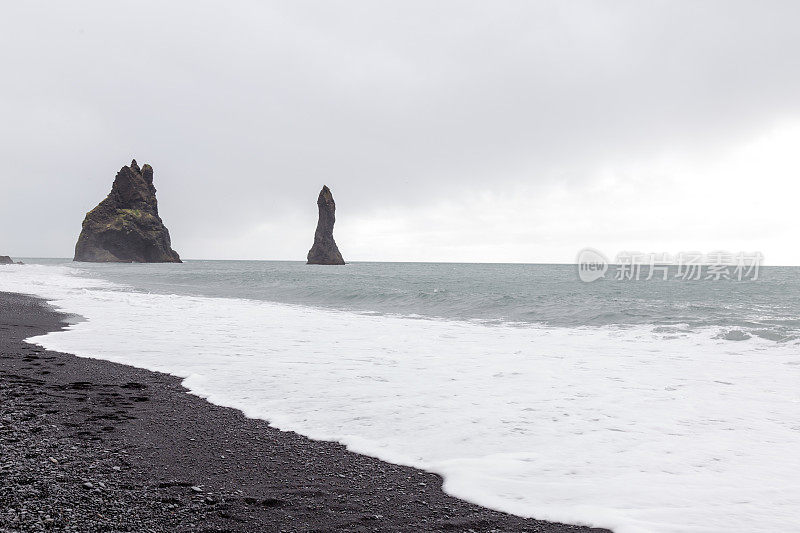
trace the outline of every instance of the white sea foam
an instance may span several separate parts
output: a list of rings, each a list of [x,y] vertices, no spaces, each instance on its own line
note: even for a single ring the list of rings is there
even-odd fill
[[[31,339],[46,348],[134,365],[180,376],[192,393],[313,438],[341,441],[352,450],[441,473],[448,493],[477,503],[524,516],[614,528],[616,532],[800,531],[800,358],[797,345],[755,338],[737,342],[720,339],[718,328],[677,334],[652,327],[578,329],[498,326],[357,314],[256,301],[133,293],[117,290],[105,282],[75,277],[68,267],[7,267],[0,271],[0,290],[42,295],[62,309],[88,318],[64,331]]]

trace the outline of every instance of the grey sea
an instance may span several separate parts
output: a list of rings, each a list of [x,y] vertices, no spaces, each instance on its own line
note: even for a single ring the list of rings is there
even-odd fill
[[[28,260],[26,265],[0,268],[0,290],[38,295],[78,318],[67,329],[30,340],[47,348],[175,374],[192,393],[309,437],[340,442],[355,451],[442,474],[447,492],[482,505],[523,516],[606,527],[622,532],[794,531],[800,517],[800,267],[761,267],[756,279],[686,279],[676,267],[652,279],[615,279],[613,264],[604,278],[584,283],[576,265],[357,263],[334,267],[268,261],[188,261],[183,264],[87,264],[55,259]]]

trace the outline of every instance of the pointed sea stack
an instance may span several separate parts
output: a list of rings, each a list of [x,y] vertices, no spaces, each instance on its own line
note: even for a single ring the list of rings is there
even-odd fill
[[[14,261],[8,256],[0,256],[0,264],[4,264],[2,265],[9,264],[14,264]]]
[[[344,265],[345,263],[333,237],[333,229],[335,222],[335,203],[331,191],[327,186],[323,186],[317,201],[319,216],[318,224],[316,229],[314,243],[307,256],[307,264],[334,265]]]
[[[136,262],[149,263],[166,262],[181,263],[180,256],[172,249],[169,233],[158,214],[156,190],[153,184],[153,168],[147,164],[140,168],[134,159],[129,166],[124,166],[117,174],[110,193],[101,203],[85,216],[80,236],[76,245],[74,261],[95,262]]]

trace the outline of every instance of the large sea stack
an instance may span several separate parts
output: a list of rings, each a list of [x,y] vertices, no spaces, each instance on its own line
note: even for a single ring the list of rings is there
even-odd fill
[[[323,186],[317,201],[319,217],[315,235],[314,243],[307,256],[307,264],[336,265],[344,265],[345,263],[333,237],[333,229],[335,222],[335,212],[336,206],[331,191],[327,186]]]
[[[136,262],[149,263],[166,262],[181,263],[180,256],[172,249],[169,233],[159,216],[155,188],[153,184],[153,168],[146,163],[141,169],[134,159],[129,166],[124,166],[117,174],[110,193],[101,203],[86,215],[76,247],[74,260],[88,262]]]
[[[14,264],[14,261],[8,256],[0,256],[0,264]]]

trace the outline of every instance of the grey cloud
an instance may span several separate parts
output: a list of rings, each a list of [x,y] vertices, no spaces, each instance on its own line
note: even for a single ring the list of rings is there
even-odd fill
[[[593,177],[592,169],[671,150],[701,157],[725,148],[777,120],[797,115],[800,74],[796,27],[800,6],[793,2],[70,2],[70,3],[16,3],[5,8],[0,22],[0,252],[20,255],[69,255],[84,213],[107,193],[115,171],[132,157],[153,163],[166,223],[184,257],[209,256],[231,237],[241,237],[259,226],[275,229],[252,247],[265,255],[306,234],[296,226],[313,219],[314,199],[323,182],[352,217],[378,213],[389,206],[420,210],[443,196],[509,190],[520,184],[546,188],[552,182],[580,188]],[[290,250],[308,248],[314,220],[306,230],[308,237]]]

